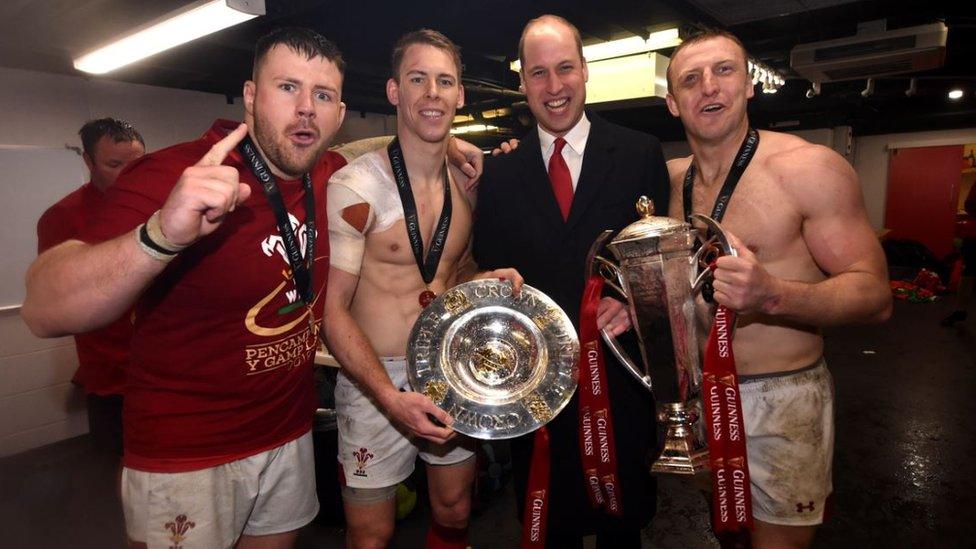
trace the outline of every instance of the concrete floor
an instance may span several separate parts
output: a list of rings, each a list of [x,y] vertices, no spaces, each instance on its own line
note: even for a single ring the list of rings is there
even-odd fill
[[[976,449],[976,369],[976,326],[942,329],[937,323],[952,307],[945,301],[932,304],[897,303],[894,317],[887,325],[827,330],[827,359],[837,387],[837,432],[834,477],[835,517],[819,531],[814,547],[976,547],[970,532],[976,512],[976,487],[968,461]],[[80,437],[0,460],[0,548],[122,548],[124,537],[118,503],[112,489],[114,473],[113,466],[91,450],[87,437]],[[705,501],[675,478],[661,481],[659,514],[645,532],[645,546],[658,548],[717,547],[709,535]],[[488,498],[472,522],[471,541],[475,548],[517,547],[518,533],[510,484]],[[315,523],[301,533],[299,548],[342,547],[343,533],[337,526]],[[394,548],[422,547],[428,518],[422,507],[400,524]]]

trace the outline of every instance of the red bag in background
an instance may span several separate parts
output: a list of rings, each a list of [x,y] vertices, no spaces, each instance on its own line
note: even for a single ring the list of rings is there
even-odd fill
[[[944,293],[946,289],[938,275],[932,271],[924,268],[919,271],[912,283],[920,288],[927,290],[933,294],[939,294]]]

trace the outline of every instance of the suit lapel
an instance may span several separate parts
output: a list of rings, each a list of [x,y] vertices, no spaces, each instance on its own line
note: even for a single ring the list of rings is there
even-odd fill
[[[586,112],[587,116],[591,123],[591,127],[585,148],[581,170],[570,212],[566,225],[570,230],[576,225],[593,202],[600,193],[601,189],[606,183],[607,175],[612,167],[611,155],[612,141],[609,137],[606,124],[602,119],[590,112]]]
[[[514,154],[518,154],[523,165],[523,186],[533,203],[538,205],[540,217],[561,231],[565,224],[552,190],[545,164],[542,159],[541,148],[537,128],[533,127],[523,139]]]

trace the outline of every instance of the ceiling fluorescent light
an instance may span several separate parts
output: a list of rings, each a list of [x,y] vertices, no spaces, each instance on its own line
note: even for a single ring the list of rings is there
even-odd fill
[[[593,44],[583,47],[583,54],[587,62],[591,62],[632,55],[648,51],[646,48],[646,40],[638,36],[632,37]]]
[[[497,127],[492,125],[478,124],[469,124],[471,125],[459,126],[451,128],[450,133],[453,134],[480,133],[495,130],[497,130]]]
[[[651,33],[646,42],[646,46],[650,49],[647,51],[654,51],[660,49],[675,47],[681,44],[682,40],[679,36],[679,29],[675,27]]]
[[[588,63],[604,60],[623,57],[650,52],[679,45],[681,41],[677,27],[651,33],[647,39],[635,36],[588,45],[583,47],[583,55]],[[510,63],[510,69],[515,72],[519,72],[521,67],[519,59]]]
[[[264,0],[200,0],[144,26],[129,34],[74,60],[74,67],[78,70],[94,74],[103,74],[187,42],[265,14]]]
[[[512,111],[510,108],[505,107],[501,108],[493,109],[490,110],[482,111],[482,117],[486,119],[490,119],[510,115]]]

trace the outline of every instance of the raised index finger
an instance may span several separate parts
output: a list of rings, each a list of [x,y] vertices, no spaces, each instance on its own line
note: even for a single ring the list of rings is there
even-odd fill
[[[233,149],[234,150],[247,133],[247,125],[242,122],[239,126],[225,137],[213,145],[209,151],[196,163],[196,166],[206,167],[207,166],[219,166]]]

